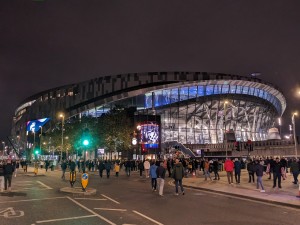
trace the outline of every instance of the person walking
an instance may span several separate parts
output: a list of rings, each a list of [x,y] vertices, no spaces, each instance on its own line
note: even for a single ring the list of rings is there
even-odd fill
[[[4,168],[3,161],[0,161],[0,192],[3,192],[4,190],[4,184],[5,180],[4,175]]]
[[[5,183],[4,181],[5,190],[11,191],[11,186],[12,178],[14,170],[14,168],[10,159],[8,159],[6,163],[3,168],[4,168],[4,175]]]
[[[143,164],[144,166],[145,174],[146,178],[149,178],[149,176],[150,162],[147,160],[145,160]]]
[[[157,176],[156,169],[157,171],[157,166],[154,160],[153,162],[152,160],[149,173],[150,174],[151,182],[151,186],[153,191],[156,191],[157,187]]]
[[[62,174],[61,179],[65,180],[65,173],[67,168],[67,164],[66,160],[63,160],[61,164]]]
[[[254,184],[254,163],[251,158],[250,160],[249,158],[249,162],[247,164],[247,168],[249,179],[248,183],[251,183],[251,180]]]
[[[124,163],[126,173],[128,177],[130,176],[131,172],[131,162],[132,161],[128,160]]]
[[[119,163],[116,162],[115,165],[114,169],[115,173],[115,176],[118,177],[119,175],[120,167]]]
[[[185,194],[182,184],[182,180],[184,176],[184,168],[181,162],[180,163],[178,158],[176,158],[172,173],[172,177],[175,181],[175,195],[178,195],[178,186],[180,186],[182,194],[183,195]]]
[[[99,175],[101,179],[103,176],[103,172],[105,168],[105,165],[103,161],[101,159],[98,165]]]
[[[241,168],[241,162],[237,159],[239,158],[235,158],[234,165],[235,176],[235,180],[237,184],[240,184]]]
[[[105,162],[105,166],[107,179],[110,177],[110,171],[112,167],[112,165],[110,161],[109,160]]]
[[[163,196],[163,192],[165,179],[166,170],[163,165],[163,162],[161,162],[159,166],[158,166],[156,171],[157,175],[157,180],[159,192],[159,196]]]
[[[233,184],[233,175],[234,163],[228,158],[227,158],[224,164],[224,168],[226,172],[228,181],[229,184]]]
[[[219,163],[217,159],[216,158],[213,162],[213,171],[215,176],[214,180],[220,180],[220,177],[218,172],[219,170]]]
[[[204,164],[204,168],[205,182],[209,176],[210,180],[212,180],[211,176],[210,175],[209,168],[210,170],[210,162],[209,164],[208,159],[205,159]]]
[[[290,166],[290,173],[294,174],[293,175],[294,180],[293,183],[296,184],[298,183],[298,177],[300,168],[299,167],[299,163],[298,163],[296,158],[294,158]]]
[[[140,160],[138,163],[138,168],[140,173],[140,177],[142,177],[142,175],[144,168],[143,162]]]
[[[255,160],[254,170],[256,174],[257,178],[257,185],[256,187],[259,191],[259,185],[261,188],[260,192],[265,192],[265,189],[264,189],[262,180],[264,169],[263,165],[257,160]]]
[[[273,188],[275,188],[277,184],[277,179],[278,181],[278,188],[282,188],[281,185],[281,180],[282,170],[282,166],[280,162],[278,157],[277,157],[274,163],[273,170]]]

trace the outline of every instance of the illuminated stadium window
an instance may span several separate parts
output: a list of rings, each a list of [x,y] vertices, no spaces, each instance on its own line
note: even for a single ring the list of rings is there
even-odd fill
[[[187,100],[188,98],[188,87],[184,87],[180,88],[180,101]]]
[[[207,86],[206,87],[206,95],[212,95],[213,93],[214,86],[213,85],[209,85]]]
[[[241,94],[242,92],[242,86],[239,86],[239,84],[236,88],[236,94]]]
[[[244,86],[242,92],[242,94],[248,94],[249,88],[250,87]]]
[[[204,88],[203,86],[198,86],[198,96],[204,96],[205,95]]]
[[[171,102],[172,103],[178,102],[178,89],[176,88],[177,89],[172,89],[171,92],[171,100],[170,98]]]
[[[235,85],[230,85],[230,93],[232,93],[232,94],[236,93],[237,90],[237,86]]]
[[[222,89],[222,93],[227,94],[229,91],[229,85],[223,85]]]
[[[145,107],[147,108],[151,108],[152,106],[152,94],[151,93],[147,93],[145,97]]]
[[[251,87],[250,86],[249,95],[254,95],[254,89],[255,88]]]
[[[193,98],[197,97],[197,86],[191,86],[193,87],[189,87],[189,98]]]
[[[170,97],[171,91],[167,89],[168,90],[163,90],[164,102],[164,104],[170,104]]]

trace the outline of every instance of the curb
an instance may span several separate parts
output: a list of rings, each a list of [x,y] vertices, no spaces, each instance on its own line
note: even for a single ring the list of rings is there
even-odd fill
[[[251,196],[242,195],[234,193],[230,193],[221,191],[213,190],[205,188],[189,186],[187,185],[183,185],[183,186],[191,189],[207,191],[207,192],[223,194],[224,195],[237,197],[251,200],[258,201],[262,201],[262,199],[253,197]],[[300,205],[296,205],[288,203],[275,201],[271,200],[269,200],[263,199],[263,202],[271,203],[272,204],[281,206],[285,206],[293,208],[300,209]]]

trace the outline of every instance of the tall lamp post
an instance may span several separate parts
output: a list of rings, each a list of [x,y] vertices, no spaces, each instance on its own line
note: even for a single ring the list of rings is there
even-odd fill
[[[295,114],[297,117],[297,112],[293,113],[292,117],[293,131],[294,140],[295,150],[295,157],[297,158],[298,157],[297,154],[297,142],[296,138],[295,123]]]
[[[227,142],[226,131],[226,107],[228,103],[228,101],[224,101],[224,138],[225,148],[226,154],[226,158],[227,160],[228,152]]]
[[[62,161],[63,150],[64,138],[63,140],[64,130],[64,114],[61,114],[59,115],[61,119],[62,117],[62,126],[61,141],[61,156],[60,160]]]
[[[42,126],[40,126],[41,131],[40,134],[40,154],[42,154],[42,129],[43,131]]]

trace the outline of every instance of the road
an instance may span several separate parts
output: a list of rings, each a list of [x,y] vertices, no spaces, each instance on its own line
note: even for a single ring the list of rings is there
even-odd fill
[[[0,225],[7,225],[25,224],[32,225],[40,224],[53,225],[111,224],[124,225],[191,225],[293,225],[300,224],[300,216],[299,209],[290,208],[231,196],[186,188],[185,195],[174,196],[174,187],[170,179],[166,179],[165,188],[163,197],[152,191],[149,178],[140,178],[137,172],[133,172],[129,178],[122,171],[119,177],[104,178],[100,179],[97,173],[90,173],[89,187],[97,189],[97,195],[87,196],[68,194],[59,191],[60,188],[69,186],[68,181],[60,180],[60,171],[49,171],[44,175],[37,176],[19,175],[13,178],[13,191],[9,193],[0,193]],[[80,186],[79,179],[74,186]]]

